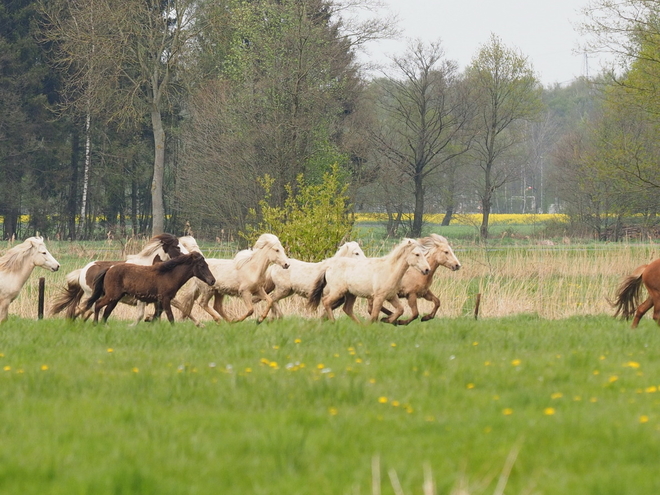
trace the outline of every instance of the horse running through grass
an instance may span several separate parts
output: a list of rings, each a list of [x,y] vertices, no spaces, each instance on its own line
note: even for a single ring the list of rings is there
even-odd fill
[[[86,304],[88,311],[94,304],[94,322],[97,323],[100,310],[105,308],[102,321],[106,322],[109,316],[122,298],[127,295],[145,303],[160,303],[170,322],[174,322],[171,306],[171,301],[179,290],[190,278],[195,277],[212,286],[216,281],[208,266],[203,255],[198,252],[193,252],[168,261],[147,266],[124,263],[115,264],[99,275],[94,284],[94,292]],[[137,321],[141,321],[145,314],[141,314]]]
[[[272,310],[275,318],[281,318],[282,314],[277,302],[295,293],[306,299],[311,295],[316,281],[324,270],[338,258],[345,257],[357,259],[367,259],[358,242],[350,241],[343,244],[332,257],[317,263],[307,262],[295,259],[289,258],[289,267],[285,269],[279,265],[274,264],[269,267],[266,274],[265,289],[270,294],[273,301]]]
[[[653,308],[653,318],[660,326],[660,258],[648,264],[637,267],[632,274],[625,278],[617,290],[616,295],[616,300],[610,304],[616,309],[615,317],[620,316],[625,319],[629,319],[634,313],[634,316],[631,328],[636,328],[644,315],[649,309]],[[640,304],[642,284],[646,287],[649,296]]]
[[[208,259],[209,268],[216,278],[216,283],[211,287],[199,284],[195,287],[186,287],[180,294],[174,302],[174,306],[182,312],[183,316],[192,319],[196,324],[200,324],[191,315],[196,298],[200,306],[218,323],[223,319],[230,322],[243,321],[254,313],[253,297],[267,302],[267,306],[257,320],[260,324],[268,315],[272,306],[272,298],[264,291],[265,276],[268,266],[275,263],[284,268],[288,268],[289,260],[277,236],[267,233],[261,235],[252,248],[241,251],[232,259]],[[232,320],[225,312],[223,306],[223,300],[226,295],[242,297],[247,309],[242,316]],[[213,308],[208,304],[214,298]]]
[[[155,262],[165,261],[190,252],[175,235],[165,233],[153,237],[138,254],[128,256],[125,261],[92,261],[82,268],[70,272],[65,278],[67,285],[51,307],[51,313],[56,314],[65,310],[67,318],[74,319],[82,314],[85,320],[91,316],[90,312],[84,310],[87,300],[91,297],[93,290],[93,282],[99,274],[115,264],[126,263],[140,265],[151,265]],[[129,298],[124,301],[128,304],[135,304],[135,300]],[[140,308],[142,312],[145,308]]]
[[[60,265],[48,250],[45,245],[42,237],[30,237],[22,243],[11,248],[0,259],[0,324],[8,319],[8,309],[11,302],[15,300],[35,267],[40,266],[53,272],[58,270]]]
[[[400,282],[407,269],[412,267],[427,275],[431,268],[425,257],[424,249],[417,240],[406,238],[393,248],[391,252],[384,257],[359,259],[347,258],[339,258],[326,269],[317,280],[309,301],[310,308],[316,309],[321,302],[325,309],[327,318],[334,322],[332,309],[335,303],[344,298],[343,311],[356,322],[361,322],[353,313],[353,307],[357,297],[363,297],[373,300],[370,316],[370,322],[376,321],[384,301],[389,301],[396,310],[385,320],[393,324],[404,311],[397,295]]]
[[[419,311],[416,300],[421,297],[433,303],[434,307],[431,312],[422,317],[420,321],[427,321],[434,318],[440,306],[440,300],[431,292],[430,287],[433,281],[434,274],[439,267],[443,266],[453,271],[459,270],[462,266],[445,237],[434,233],[418,240],[426,250],[425,256],[430,266],[430,272],[424,274],[413,268],[408,269],[401,280],[397,297],[406,298],[412,313],[410,318],[404,320],[398,319],[397,324],[406,325],[419,317]],[[388,316],[393,313],[388,309],[384,307],[380,310]]]

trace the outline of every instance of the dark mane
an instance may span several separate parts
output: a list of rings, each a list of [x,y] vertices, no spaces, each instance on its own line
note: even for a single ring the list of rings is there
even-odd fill
[[[191,262],[198,258],[202,257],[201,253],[194,252],[189,254],[180,256],[176,258],[154,265],[159,273],[166,273],[171,271],[178,266]]]

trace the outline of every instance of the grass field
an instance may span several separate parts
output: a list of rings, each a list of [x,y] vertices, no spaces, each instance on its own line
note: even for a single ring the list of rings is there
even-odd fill
[[[57,316],[35,321],[38,277],[45,276],[48,302],[69,272],[92,259],[119,259],[140,247],[101,243],[76,244],[48,242],[48,246],[63,267],[57,274],[36,270],[10,309],[10,320],[0,328],[0,493],[43,494],[395,494],[660,494],[660,479],[655,472],[660,453],[660,330],[647,316],[635,332],[624,322],[612,319],[608,301],[623,276],[659,255],[655,244],[481,245],[453,243],[463,267],[459,272],[439,269],[433,289],[443,302],[438,319],[401,328],[383,324],[357,325],[343,316],[334,324],[321,321],[295,297],[282,303],[285,320],[218,325],[207,320],[205,329],[183,322],[126,326],[134,311],[128,307],[115,310],[107,326],[67,321]],[[201,247],[209,257],[230,257],[233,247],[208,244]],[[364,243],[368,255],[385,254],[387,244]],[[482,294],[478,321],[473,317],[476,294]]]
[[[200,329],[189,323],[146,325],[129,329],[122,321],[99,327],[57,319],[34,322],[13,317],[0,333],[0,492],[28,494],[208,494],[300,494],[495,493],[508,458],[514,461],[506,482],[506,494],[654,494],[660,491],[657,463],[660,453],[660,331],[648,320],[635,331],[608,317],[576,317],[553,321],[527,316],[478,320],[470,318],[442,319],[398,328],[382,324],[361,326],[344,319],[334,324],[295,317],[259,325],[253,322]],[[435,488],[421,489],[432,480]]]

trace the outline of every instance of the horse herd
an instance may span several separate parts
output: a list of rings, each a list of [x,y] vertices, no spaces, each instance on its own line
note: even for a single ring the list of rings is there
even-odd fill
[[[311,311],[322,305],[326,319],[334,320],[333,310],[339,307],[353,320],[360,322],[353,309],[358,296],[367,300],[370,323],[377,321],[381,312],[385,315],[381,321],[406,325],[420,316],[416,300],[421,297],[433,303],[432,311],[420,319],[424,322],[435,317],[441,302],[430,289],[436,269],[442,266],[455,271],[462,267],[446,239],[436,233],[420,239],[405,238],[383,257],[367,257],[357,242],[345,242],[330,259],[312,263],[289,258],[277,236],[267,233],[261,235],[252,247],[238,252],[233,259],[205,258],[193,236],[177,237],[169,233],[154,236],[139,253],[121,261],[94,261],[66,275],[66,284],[51,306],[52,314],[64,312],[67,318],[89,318],[93,311],[95,324],[102,309],[104,323],[120,301],[137,307],[135,324],[145,319],[146,304],[154,303],[155,314],[146,319],[158,319],[163,311],[170,322],[174,322],[172,306],[179,310],[183,319],[189,318],[198,326],[204,325],[192,315],[195,302],[216,321],[242,321],[255,313],[255,302],[266,301],[265,308],[257,317],[258,322],[264,321],[272,310],[273,318],[283,317],[277,301],[294,294],[304,297]],[[60,265],[47,249],[42,237],[31,237],[0,256],[0,324],[7,320],[9,307],[36,266],[57,272]],[[653,318],[660,325],[660,259],[638,268],[622,282],[611,305],[616,309],[615,315],[627,319],[634,315],[633,328],[650,308],[654,308]],[[246,306],[245,313],[232,319],[222,307],[225,296],[239,296]],[[411,312],[410,318],[400,319],[404,312],[400,298],[406,299]],[[642,284],[647,288],[648,298],[639,304]],[[393,308],[384,307],[387,301]]]

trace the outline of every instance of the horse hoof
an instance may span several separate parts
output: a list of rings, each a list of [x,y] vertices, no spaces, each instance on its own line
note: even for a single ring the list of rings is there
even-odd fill
[[[433,317],[429,315],[425,315],[425,316],[421,318],[421,321],[428,321],[432,319],[433,319]]]

